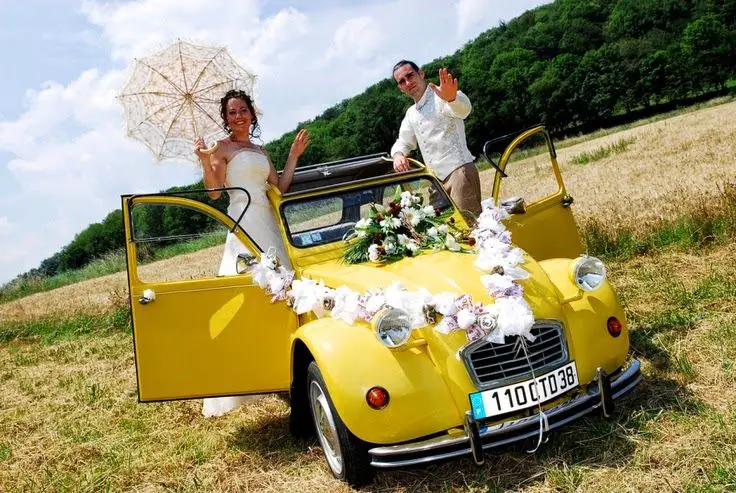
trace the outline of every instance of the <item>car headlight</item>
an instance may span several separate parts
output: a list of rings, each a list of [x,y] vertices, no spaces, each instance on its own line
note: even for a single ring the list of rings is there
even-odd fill
[[[394,349],[402,346],[407,343],[411,335],[411,325],[408,313],[403,310],[395,308],[386,308],[380,312],[374,317],[373,324],[375,332],[378,338],[386,347]]]
[[[602,285],[606,278],[606,270],[605,266],[601,260],[595,257],[584,255],[574,261],[572,271],[572,279],[578,287],[586,291],[593,291],[597,289]]]

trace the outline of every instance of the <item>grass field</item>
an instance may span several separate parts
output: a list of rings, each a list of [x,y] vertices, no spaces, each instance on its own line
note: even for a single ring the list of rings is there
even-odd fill
[[[632,395],[621,401],[615,419],[608,421],[592,416],[560,430],[534,455],[513,448],[489,457],[487,464],[479,469],[468,459],[420,468],[380,473],[371,491],[427,492],[448,491],[665,491],[710,492],[736,491],[736,306],[736,205],[729,188],[736,179],[736,103],[732,102],[573,142],[558,144],[559,161],[582,227],[606,254],[611,279],[625,305],[632,328],[632,351],[643,361],[645,380]],[[0,491],[351,491],[331,478],[317,443],[297,443],[288,434],[288,406],[277,397],[267,397],[218,419],[201,418],[199,401],[138,405],[124,273],[117,273],[0,304]],[[150,278],[161,278],[174,271],[185,277],[216,271],[221,252],[218,246],[145,265]],[[514,176],[520,188],[536,185],[535,166]],[[483,172],[484,190],[489,191],[491,172]],[[580,156],[595,157],[582,164]]]

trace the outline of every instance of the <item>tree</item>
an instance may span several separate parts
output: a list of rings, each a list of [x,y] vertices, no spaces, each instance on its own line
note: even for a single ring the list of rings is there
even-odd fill
[[[700,90],[705,91],[715,87],[722,88],[730,76],[736,73],[734,66],[736,62],[734,35],[714,14],[709,14],[689,24],[684,31],[682,39],[682,50],[689,63],[690,71]]]

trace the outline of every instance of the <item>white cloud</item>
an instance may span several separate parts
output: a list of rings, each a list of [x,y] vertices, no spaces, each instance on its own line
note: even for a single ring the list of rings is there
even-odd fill
[[[32,267],[70,241],[81,230],[119,206],[119,196],[124,193],[149,192],[196,181],[199,171],[189,165],[172,163],[154,164],[145,147],[124,137],[121,109],[114,97],[122,87],[131,58],[150,55],[178,38],[210,45],[227,45],[235,58],[258,75],[257,103],[264,113],[261,121],[266,142],[293,128],[297,122],[313,118],[328,107],[389,76],[390,67],[399,59],[408,58],[421,64],[451,53],[481,31],[496,25],[498,17],[509,18],[541,1],[519,0],[524,4],[481,0],[458,0],[454,18],[445,0],[371,0],[358,4],[320,6],[324,2],[299,2],[299,6],[266,13],[267,0],[210,0],[149,0],[100,2],[84,0],[79,12],[90,22],[78,35],[92,43],[108,47],[114,70],[88,69],[66,84],[51,80],[27,92],[24,113],[11,118],[0,117],[0,151],[12,155],[5,166],[19,185],[11,197],[0,197],[0,283]]]
[[[371,58],[374,55],[383,47],[386,39],[386,35],[376,21],[371,17],[363,16],[358,18],[349,19],[337,28],[334,34],[333,42],[328,51],[327,58],[338,57],[354,58],[361,61]]]
[[[0,216],[0,236],[6,235],[10,233],[15,230],[16,226],[5,216]]]
[[[508,2],[500,0],[457,0],[455,7],[457,18],[457,32],[458,36],[463,36],[467,34],[476,35],[479,31],[483,31],[496,26],[502,20],[508,20],[528,10],[545,3],[551,3],[550,1],[528,0],[516,0],[513,2]]]

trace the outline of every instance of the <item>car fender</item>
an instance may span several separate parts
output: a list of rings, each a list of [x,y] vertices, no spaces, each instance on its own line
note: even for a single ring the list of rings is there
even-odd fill
[[[596,369],[600,367],[610,374],[622,367],[626,362],[629,349],[629,330],[624,310],[612,286],[607,279],[596,291],[586,292],[578,288],[569,276],[572,259],[551,259],[539,262],[557,290],[561,303],[567,341],[570,352],[570,359],[575,360],[581,384],[586,383],[594,378]],[[607,322],[610,317],[616,317],[622,324],[621,334],[617,337],[610,336],[607,327]]]
[[[337,319],[323,318],[308,323],[299,328],[293,338],[293,347],[300,341],[307,347],[320,369],[337,412],[350,431],[364,441],[377,444],[391,444],[424,436],[460,425],[464,411],[458,410],[444,379],[425,349],[421,345],[401,350],[392,350],[382,345],[369,327],[364,324],[349,325]],[[366,394],[372,386],[381,386],[389,392],[390,400],[385,408],[378,410],[369,407],[366,400]]]

